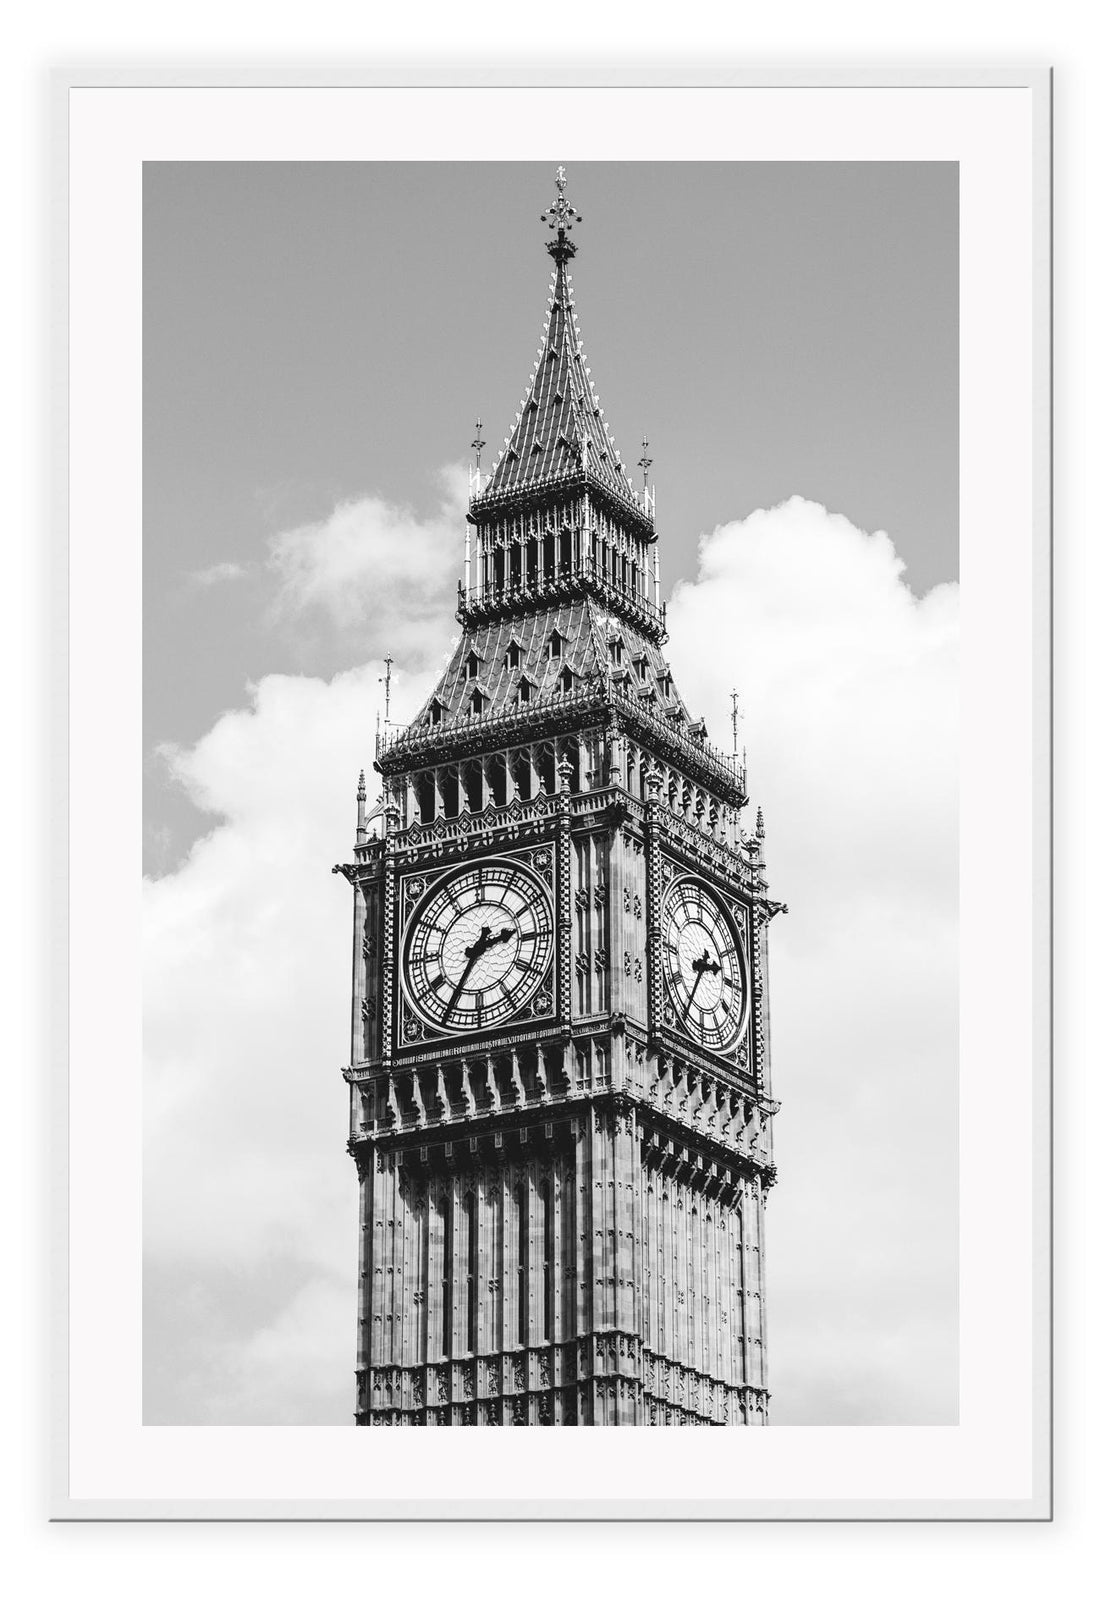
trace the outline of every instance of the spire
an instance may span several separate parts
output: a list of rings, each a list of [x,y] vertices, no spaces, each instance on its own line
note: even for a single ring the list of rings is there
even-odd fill
[[[580,216],[566,198],[564,168],[558,167],[556,200],[541,218],[552,227],[547,249],[554,262],[542,339],[526,392],[481,494],[485,499],[576,476],[608,489],[646,518],[646,503],[634,492],[612,437],[590,373],[578,327],[571,278],[566,267],[578,249],[570,233]]]
[[[567,232],[572,230],[574,222],[582,222],[581,216],[572,205],[567,203],[565,195],[566,179],[564,166],[559,165],[555,175],[557,192],[556,200],[541,217],[544,223],[550,223],[553,233],[552,238],[547,244],[547,250],[560,266],[577,253],[576,245],[568,236]]]

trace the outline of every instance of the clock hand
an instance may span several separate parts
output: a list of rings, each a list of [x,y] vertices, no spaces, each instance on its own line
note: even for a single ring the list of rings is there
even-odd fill
[[[476,963],[491,941],[491,932],[489,926],[483,926],[480,937],[464,949],[467,962],[442,1017],[444,1021],[449,1018],[462,994],[467,980]]]
[[[463,992],[466,983],[474,966],[483,954],[491,947],[511,938],[514,931],[504,928],[497,937],[492,937],[490,926],[483,926],[480,937],[465,949],[467,962],[443,1015],[444,1020],[449,1018]]]
[[[704,947],[704,951],[699,959],[694,960],[692,966],[696,972],[696,979],[689,996],[685,1009],[685,1013],[689,1010],[702,979],[704,972],[718,973],[721,965],[716,961],[709,961],[709,949]]]

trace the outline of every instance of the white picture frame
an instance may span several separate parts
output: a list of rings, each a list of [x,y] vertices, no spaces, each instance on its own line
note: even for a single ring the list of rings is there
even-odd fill
[[[582,84],[542,83],[532,70],[493,88],[442,68],[413,87],[359,73],[283,83],[210,73],[202,85],[177,85],[155,72],[60,75],[54,92],[60,149],[56,252],[69,277],[56,314],[68,337],[68,471],[59,454],[55,473],[67,489],[70,608],[70,890],[58,961],[73,960],[68,1022],[82,1033],[71,1063],[54,1070],[57,1111],[67,1115],[71,1148],[54,1163],[68,1254],[56,1273],[53,1515],[58,1518],[1046,1518],[1051,1512],[1050,1314],[1050,76],[1044,69],[917,72],[905,68],[684,72],[673,82],[636,84],[594,64]],[[431,1450],[390,1430],[142,1426],[140,1387],[140,921],[135,867],[140,843],[141,162],[155,160],[373,160],[414,155],[461,159],[496,150],[553,161],[540,118],[515,115],[538,96],[585,133],[582,155],[753,158],[958,161],[961,181],[961,513],[963,656],[960,1420],[954,1428],[760,1428],[719,1447],[708,1430],[680,1430],[657,1449],[628,1434],[578,1465],[573,1431],[513,1433],[538,1447],[510,1453],[506,1487],[492,1431],[470,1429]],[[1031,949],[1027,1036],[1009,1033],[1002,1010],[1004,973],[1025,929]],[[1009,866],[1028,870],[1021,888],[1005,879]]]

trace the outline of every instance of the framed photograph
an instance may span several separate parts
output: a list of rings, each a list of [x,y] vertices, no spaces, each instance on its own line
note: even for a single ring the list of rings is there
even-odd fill
[[[140,73],[58,85],[67,376],[70,659],[69,1064],[55,1076],[69,1137],[56,1168],[68,1260],[57,1270],[54,1513],[58,1518],[1039,1519],[1050,1516],[1050,83],[1047,71],[913,73],[889,69],[554,83],[523,70],[511,86],[464,77],[174,85]]]

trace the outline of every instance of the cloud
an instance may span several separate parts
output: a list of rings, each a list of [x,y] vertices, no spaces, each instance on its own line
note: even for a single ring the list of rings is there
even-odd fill
[[[247,568],[235,562],[223,561],[189,573],[188,578],[195,585],[201,587],[211,587],[223,582],[239,580],[247,575]]]
[[[348,1097],[339,1072],[347,1060],[350,976],[350,912],[348,887],[329,870],[351,853],[358,769],[369,766],[380,663],[373,662],[330,680],[278,675],[259,680],[247,709],[229,712],[192,748],[169,754],[174,774],[198,806],[224,820],[196,843],[178,871],[146,882],[144,921],[146,1418],[156,1422],[347,1422],[352,1401],[349,1363],[354,1346],[355,1172],[345,1153]],[[397,710],[411,712],[427,693],[428,680],[396,676]]]
[[[955,1414],[956,728],[957,591],[949,587],[915,599],[889,540],[799,499],[720,528],[700,542],[698,575],[669,601],[670,649],[679,686],[720,743],[732,686],[740,690],[753,796],[764,804],[773,893],[791,906],[771,929],[779,1181],[768,1206],[769,1325],[775,1421],[891,1422],[952,1420]],[[327,871],[351,846],[357,769],[369,760],[380,660],[330,679],[266,676],[192,748],[169,752],[173,773],[196,804],[220,820],[174,873],[146,882],[146,1419],[158,1422],[347,1422],[351,1414],[355,1308],[356,1175],[345,1153],[351,909],[346,885]],[[289,595],[320,617],[366,622],[379,654],[395,640],[399,594],[414,595],[417,566],[437,567],[444,526],[450,579],[455,526],[421,524],[367,499],[349,516],[285,536],[282,562]],[[447,631],[428,606],[419,619],[435,640],[404,639],[415,673],[397,672],[395,715],[409,715],[427,695]],[[384,533],[385,562],[372,585],[363,535]]]
[[[314,624],[315,629],[360,648],[365,637],[409,666],[420,667],[427,658],[437,658],[442,645],[454,629],[456,555],[460,553],[468,499],[466,471],[453,465],[440,473],[441,495],[439,509],[427,518],[373,495],[340,504],[326,520],[288,530],[269,541],[269,561],[278,588],[273,612],[278,620]]]
[[[904,582],[902,563],[885,533],[865,534],[842,516],[796,498],[718,529],[700,542],[698,579],[677,588],[668,606],[669,647],[679,685],[720,743],[734,685],[740,694],[753,804],[763,804],[772,893],[791,908],[771,925],[771,974],[779,1182],[770,1198],[768,1232],[769,1325],[775,1421],[954,1421],[956,1368],[958,589],[952,584],[915,598]]]

